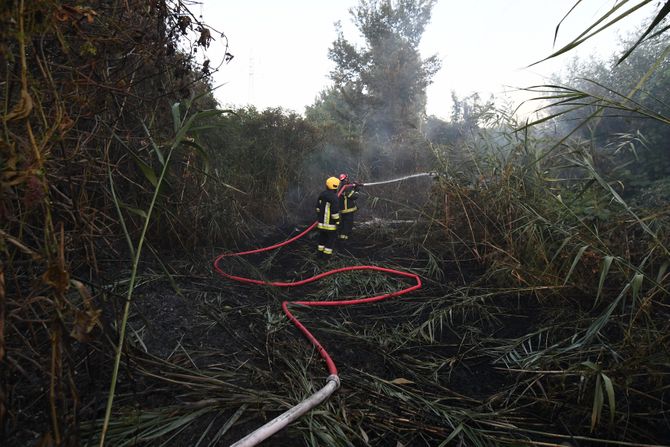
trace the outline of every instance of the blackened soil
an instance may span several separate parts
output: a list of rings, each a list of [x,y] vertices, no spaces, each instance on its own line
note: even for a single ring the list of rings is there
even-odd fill
[[[435,253],[446,252],[414,237],[415,225],[359,225],[351,241],[336,246],[334,255],[327,263],[317,259],[315,234],[310,234],[287,247],[238,259],[228,258],[221,264],[228,273],[271,281],[297,281],[331,269],[353,265],[376,265],[419,272],[425,286],[417,292],[377,303],[339,308],[291,308],[295,314],[317,337],[338,366],[342,387],[327,404],[334,417],[347,419],[354,431],[342,445],[365,445],[363,431],[370,446],[439,445],[453,430],[452,424],[427,405],[437,401],[443,410],[467,419],[481,413],[491,414],[514,405],[504,401],[505,393],[519,385],[519,376],[506,372],[495,347],[549,326],[562,308],[558,302],[531,294],[497,295],[469,299],[465,295],[490,286],[482,279],[483,267],[473,261],[455,261],[469,256],[451,251],[451,256],[436,259]],[[212,262],[220,251],[204,250],[188,262],[181,257],[143,265],[133,299],[126,337],[126,349],[119,377],[113,420],[129,422],[130,438],[116,438],[111,444],[132,440],[134,418],[158,414],[174,417],[201,409],[205,413],[180,429],[140,444],[182,446],[231,444],[319,388],[327,374],[323,361],[296,328],[291,325],[281,311],[281,301],[360,298],[407,286],[407,281],[364,272],[334,276],[296,289],[247,285],[223,279],[213,272]],[[103,416],[111,368],[111,352],[103,347],[83,354],[78,377],[81,429],[80,440],[94,442],[100,426],[85,427]],[[516,416],[541,431],[567,434],[580,425],[588,427],[589,414],[568,411],[572,400],[563,407],[544,411],[517,409]],[[304,432],[319,419],[295,424],[266,441],[263,446],[303,446]],[[119,321],[124,295],[121,280],[104,306],[107,332],[115,337],[113,321]],[[270,245],[297,234],[298,229],[289,226],[263,236],[257,244],[240,250]],[[18,433],[8,445],[31,445],[39,429]],[[41,405],[43,419],[48,421],[48,405]],[[331,445],[322,440],[317,445]]]
[[[156,281],[148,281],[137,290],[129,323],[131,345],[138,358],[151,355],[187,368],[210,371],[223,365],[227,368],[239,368],[238,386],[277,396],[291,394],[286,390],[296,386],[295,364],[302,364],[317,387],[328,373],[301,333],[287,323],[280,306],[283,300],[316,300],[360,297],[362,292],[354,275],[343,275],[344,279],[332,277],[296,289],[254,286],[235,283],[212,274],[211,264],[181,265],[175,260],[172,282],[156,273]],[[473,331],[490,336],[501,331],[506,337],[526,333],[533,310],[529,308],[491,324],[467,316],[459,317],[433,335],[436,339],[422,343],[413,340],[408,344],[396,334],[409,333],[430,317],[430,306],[423,305],[442,295],[446,301],[453,288],[478,280],[482,266],[461,261],[456,269],[449,259],[437,259],[443,274],[438,278],[424,277],[425,287],[416,293],[376,304],[342,308],[293,309],[295,313],[327,349],[338,366],[343,383],[342,393],[360,395],[361,391],[355,384],[358,377],[376,378],[388,381],[411,380],[417,393],[431,395],[449,390],[457,401],[463,396],[481,403],[506,387],[509,380],[492,365],[491,358],[477,354],[473,347]],[[222,265],[228,273],[272,281],[295,281],[338,267],[366,264],[413,270],[425,275],[429,254],[409,242],[411,234],[400,228],[372,225],[359,227],[351,241],[337,244],[333,257],[326,262],[319,260],[315,254],[316,234],[311,234],[289,246],[266,253],[249,255],[240,259],[226,258]],[[134,380],[151,391],[133,405],[143,408],[158,408],[180,403],[179,391],[135,371]],[[222,438],[222,446],[234,441],[278,414],[276,406],[251,403],[244,415]],[[265,445],[299,445],[302,435],[292,428],[266,441]],[[209,422],[202,421],[193,425],[176,438],[173,445],[191,445],[191,441]],[[277,234],[267,234],[257,246],[266,246],[297,234],[299,229],[285,228]],[[379,287],[403,288],[407,281],[393,279]],[[373,282],[363,293],[378,294]],[[220,417],[220,423],[235,412],[227,409]],[[210,261],[218,254],[208,252],[202,258]],[[386,405],[403,407],[401,402],[386,401]],[[435,371],[426,375],[425,365]],[[392,342],[383,341],[385,333]]]

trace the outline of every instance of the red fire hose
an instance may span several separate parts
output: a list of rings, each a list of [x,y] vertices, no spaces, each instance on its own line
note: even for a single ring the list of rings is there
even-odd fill
[[[380,301],[388,298],[400,296],[421,288],[422,284],[420,277],[416,274],[393,269],[369,265],[361,266],[351,266],[330,270],[305,279],[287,282],[275,281],[266,281],[234,275],[227,273],[220,267],[220,263],[224,258],[241,256],[269,251],[285,246],[303,237],[316,226],[317,221],[297,235],[285,241],[266,247],[235,253],[228,253],[218,256],[214,262],[214,267],[217,272],[224,277],[242,283],[280,287],[295,287],[314,282],[328,276],[343,272],[368,270],[381,272],[413,279],[416,284],[394,292],[356,299],[329,301],[282,301],[282,308],[285,314],[306,337],[317,350],[326,363],[329,374],[326,385],[322,389],[235,443],[230,447],[253,447],[282,429],[308,411],[328,398],[340,385],[340,380],[337,373],[337,367],[327,351],[316,338],[289,310],[289,306],[294,304],[313,307],[322,306],[342,306],[362,304]],[[345,185],[340,194],[347,188],[355,185]]]
[[[299,305],[313,307],[336,306],[344,306],[371,303],[406,294],[421,288],[422,284],[420,277],[416,274],[393,269],[370,265],[345,267],[330,270],[305,279],[287,282],[275,281],[266,281],[234,275],[225,272],[219,265],[224,258],[248,255],[269,251],[285,246],[303,237],[316,226],[318,222],[314,222],[302,232],[288,240],[266,247],[234,253],[227,253],[219,255],[214,262],[214,268],[223,277],[242,283],[280,287],[296,287],[311,283],[332,275],[349,271],[376,271],[413,279],[416,284],[397,291],[364,298],[346,300],[324,301],[282,301],[282,308],[285,314],[306,337],[318,351],[326,363],[329,374],[337,376],[337,367],[328,353],[314,336],[289,310],[290,305]],[[341,192],[351,185],[345,185]]]

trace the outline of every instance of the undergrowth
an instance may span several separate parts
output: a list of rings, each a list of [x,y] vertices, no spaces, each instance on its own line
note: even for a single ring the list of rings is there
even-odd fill
[[[285,110],[218,110],[208,85],[209,61],[197,59],[194,48],[207,49],[216,34],[225,47],[226,38],[191,15],[186,1],[91,2],[91,6],[73,6],[66,2],[20,0],[0,6],[1,63],[0,220],[0,439],[14,445],[217,445],[233,442],[318,389],[325,374],[319,357],[284,318],[279,304],[297,292],[230,284],[210,276],[211,266],[198,260],[212,258],[216,249],[249,245],[260,224],[273,224],[264,239],[285,236],[294,219],[312,215],[312,187],[340,154],[364,181],[381,172],[434,168],[436,179],[363,190],[355,237],[347,247],[338,247],[331,268],[370,263],[412,271],[423,277],[424,289],[410,296],[355,308],[295,310],[308,327],[313,328],[340,366],[343,386],[332,399],[269,441],[275,445],[473,445],[657,445],[670,439],[668,418],[670,215],[667,180],[635,184],[630,170],[635,161],[622,159],[620,147],[634,148],[646,140],[636,133],[621,135],[611,151],[577,135],[559,136],[542,127],[576,107],[588,106],[589,121],[608,109],[641,114],[666,126],[669,119],[632,101],[633,94],[583,92],[575,88],[541,86],[556,108],[533,123],[521,125],[504,112],[478,117],[490,121],[458,133],[458,141],[430,144],[416,129],[384,148],[385,167],[355,164],[364,143],[356,140],[344,156],[328,144],[329,132]],[[324,270],[308,239],[269,255],[226,265],[240,274],[269,279],[306,278]],[[334,276],[298,292],[309,300],[367,296],[396,290],[403,281],[375,273]]]

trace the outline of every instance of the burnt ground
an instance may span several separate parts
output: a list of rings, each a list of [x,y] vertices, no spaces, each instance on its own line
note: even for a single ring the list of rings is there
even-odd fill
[[[497,346],[505,340],[515,339],[552,324],[565,310],[563,304],[528,294],[505,295],[484,279],[482,265],[452,250],[452,256],[435,256],[451,250],[435,246],[443,241],[422,239],[427,230],[409,223],[376,223],[356,226],[354,239],[338,248],[327,266],[315,259],[315,233],[274,252],[227,260],[224,264],[228,272],[262,279],[286,281],[302,279],[330,269],[352,265],[376,265],[418,272],[425,286],[412,294],[378,303],[340,308],[294,309],[296,315],[322,343],[337,364],[342,386],[323,407],[262,444],[268,446],[306,445],[305,439],[320,433],[309,445],[364,445],[387,446],[439,445],[460,422],[486,431],[500,423],[527,425],[544,432],[568,435],[577,427],[587,425],[591,413],[577,408],[572,396],[559,406],[546,405],[525,408],[507,400],[506,393],[519,386],[520,376],[502,372]],[[220,252],[206,249],[186,260],[182,257],[143,264],[134,297],[127,332],[127,348],[120,371],[109,445],[229,445],[323,386],[327,373],[324,364],[299,331],[290,324],[280,310],[283,300],[317,300],[368,296],[403,287],[407,282],[377,274],[347,273],[293,290],[240,284],[218,277],[211,263]],[[103,417],[112,359],[106,348],[90,348],[79,355],[77,383],[79,392],[81,443],[95,445],[99,419]],[[103,308],[111,334],[113,317],[121,311],[123,283],[128,276],[122,271]],[[296,227],[274,230],[241,250],[273,244],[296,234]],[[36,418],[30,429],[10,437],[10,445],[35,445],[40,423]],[[142,428],[142,421],[159,421],[163,428],[197,413],[197,417],[171,431],[156,435]],[[651,425],[641,439],[664,439],[666,428]],[[558,443],[564,441],[540,436],[541,441]]]
[[[365,395],[371,379],[406,380],[419,384],[415,392],[437,395],[449,388],[456,400],[465,399],[481,402],[495,395],[509,381],[496,370],[489,357],[473,353],[472,341],[465,339],[486,331],[487,336],[519,337],[543,317],[526,303],[521,312],[506,312],[505,321],[488,322],[477,315],[464,315],[436,332],[431,341],[406,343],[401,334],[421,325],[433,310],[435,297],[447,297],[454,289],[477,280],[483,271],[477,263],[434,259],[443,273],[433,278],[427,275],[428,254],[412,243],[414,226],[406,223],[381,225],[377,222],[370,225],[359,225],[352,241],[337,246],[333,259],[323,266],[314,254],[315,234],[311,234],[291,245],[273,252],[248,256],[241,260],[226,260],[225,267],[232,273],[271,280],[297,280],[333,268],[359,264],[387,266],[417,271],[424,278],[424,287],[418,292],[377,304],[340,308],[296,310],[296,314],[328,350],[338,366],[343,387],[334,395],[335,406],[348,407],[347,396],[357,396],[351,412],[362,415],[367,414],[366,403],[375,406]],[[128,338],[139,359],[147,353],[190,369],[211,370],[219,365],[238,370],[241,379],[235,385],[254,388],[277,399],[295,403],[305,395],[296,364],[317,390],[327,375],[325,367],[299,332],[287,322],[281,311],[282,300],[321,299],[365,296],[404,286],[405,281],[379,279],[375,283],[375,275],[360,274],[326,278],[322,283],[291,290],[234,283],[212,273],[211,261],[216,257],[215,251],[188,265],[181,260],[170,264],[175,271],[171,281],[166,281],[161,270],[147,271],[136,293]],[[148,379],[130,361],[127,366],[134,385],[121,404],[150,409],[196,399],[178,396],[185,392]],[[278,414],[276,407],[246,398],[250,402],[243,416],[221,438],[221,446],[232,442]],[[417,442],[412,433],[417,431],[397,422],[390,423],[399,431],[398,437],[366,429],[373,445],[395,445],[402,439]],[[300,445],[303,429],[290,428],[262,445]],[[263,237],[256,246],[266,246],[294,235],[297,229],[291,227]],[[402,402],[383,398],[384,404],[410,419],[417,415],[403,408]],[[420,377],[421,368],[434,369],[435,380]],[[182,434],[175,445],[191,445],[191,434]],[[223,424],[232,412],[223,411],[216,423]],[[364,385],[350,385],[361,377],[368,378]],[[209,421],[202,421],[193,428],[198,433]],[[207,387],[196,398],[210,398]],[[512,299],[509,304],[519,311],[519,303]],[[439,419],[430,424],[445,425]],[[388,333],[391,341],[382,340]]]

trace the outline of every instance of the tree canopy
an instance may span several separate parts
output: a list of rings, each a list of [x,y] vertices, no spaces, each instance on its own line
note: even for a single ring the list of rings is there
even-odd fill
[[[361,0],[358,6],[350,9],[352,19],[365,43],[360,47],[346,38],[338,23],[338,36],[329,51],[329,58],[337,64],[331,75],[336,90],[347,107],[349,121],[358,121],[364,134],[391,138],[409,128],[416,128],[425,115],[426,89],[435,73],[440,69],[441,63],[436,55],[422,59],[418,47],[437,0],[396,0]]]

